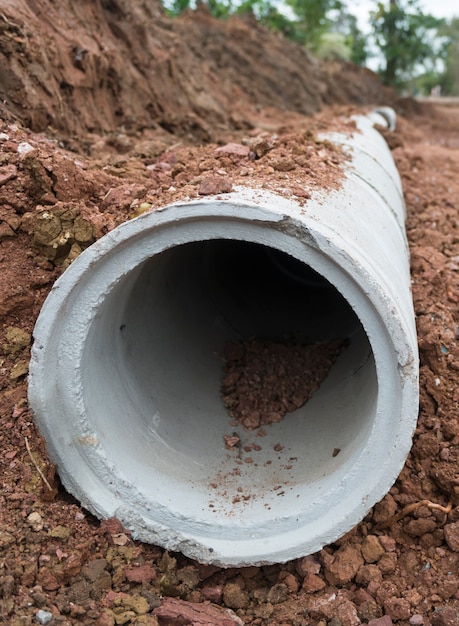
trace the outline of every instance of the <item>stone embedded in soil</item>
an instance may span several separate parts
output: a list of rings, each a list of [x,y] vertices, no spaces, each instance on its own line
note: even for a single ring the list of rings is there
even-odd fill
[[[245,145],[233,143],[229,143],[220,147],[215,150],[216,155],[227,155],[239,159],[244,158],[248,158],[250,151],[250,147]]]
[[[232,191],[232,181],[228,178],[223,176],[215,175],[211,175],[213,176],[208,176],[203,179],[200,184],[198,190],[198,195],[213,195],[225,193],[228,193]]]
[[[419,537],[427,533],[430,533],[435,530],[437,524],[435,520],[430,518],[420,518],[411,520],[405,525],[404,529],[407,534],[412,537]]]
[[[406,599],[402,598],[393,597],[388,599],[384,603],[384,609],[387,615],[388,615],[395,621],[405,620],[409,620],[411,613],[411,609],[410,604]]]
[[[29,514],[27,518],[27,521],[29,525],[32,529],[33,530],[37,532],[42,530],[44,526],[44,522],[42,517],[38,512],[34,511]]]
[[[369,621],[368,626],[392,626],[393,623],[391,617],[388,615],[381,616],[383,617],[373,619]]]
[[[344,340],[335,340],[307,345],[293,344],[260,339],[249,339],[226,343],[224,351],[225,361],[221,386],[221,396],[230,416],[237,419],[242,425],[251,430],[263,425],[281,421],[288,412],[292,412],[303,406],[324,381],[339,355],[344,344]]]
[[[247,608],[249,601],[249,597],[247,592],[241,588],[238,584],[234,583],[227,583],[223,590],[223,597],[225,605],[232,609],[238,609]]]
[[[183,600],[175,598],[164,598],[162,605],[153,611],[154,615],[158,618],[161,624],[168,624],[168,626],[214,626],[217,624],[220,626],[239,626],[243,625],[243,621],[230,611],[210,604],[206,602],[202,603],[187,602]]]
[[[361,551],[361,547],[358,545],[348,545],[344,544],[336,553],[332,563],[325,568],[325,576],[329,583],[333,585],[339,585],[344,584],[352,580],[357,574],[360,568],[364,563]]]
[[[299,559],[296,563],[296,570],[300,576],[305,577],[308,573],[315,574],[319,574],[321,566],[314,555],[309,555]]]
[[[449,547],[455,552],[459,552],[459,522],[453,522],[455,523],[446,524],[444,528],[445,539]]]
[[[150,583],[156,576],[156,570],[149,565],[145,564],[125,569],[126,578],[129,582],[142,583]]]
[[[309,572],[305,575],[302,586],[302,590],[308,593],[313,593],[321,590],[326,586],[326,582],[322,578],[315,574]]]
[[[40,609],[37,613],[35,617],[37,622],[42,625],[45,625],[50,623],[53,618],[53,614],[49,611],[44,610]]]
[[[31,334],[23,329],[17,327],[9,326],[6,330],[5,339],[6,339],[2,347],[5,355],[12,354],[12,355],[16,354],[28,346],[31,342]]]
[[[384,549],[378,537],[374,535],[368,535],[365,539],[362,544],[362,554],[364,558],[367,563],[373,563],[377,562],[381,558],[384,553]]]
[[[459,611],[452,606],[442,606],[436,608],[431,616],[431,620],[432,626],[459,626]]]

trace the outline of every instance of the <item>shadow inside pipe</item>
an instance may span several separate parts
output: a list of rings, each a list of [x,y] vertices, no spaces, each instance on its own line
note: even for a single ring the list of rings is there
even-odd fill
[[[195,518],[197,509],[204,524],[219,524],[229,529],[236,514],[239,523],[251,525],[280,516],[304,516],[305,500],[319,500],[351,471],[375,420],[378,393],[375,362],[367,335],[350,305],[334,286],[307,265],[281,251],[258,244],[231,240],[213,240],[179,245],[149,259],[118,282],[101,307],[88,335],[86,351],[86,401],[105,454],[127,482],[160,510],[164,507],[186,527],[188,517]],[[304,406],[286,416],[281,422],[266,426],[263,434],[233,424],[220,395],[224,343],[250,337],[309,344],[333,338],[346,338],[349,342],[320,388]],[[237,431],[241,445],[229,451],[225,446],[225,436]]]

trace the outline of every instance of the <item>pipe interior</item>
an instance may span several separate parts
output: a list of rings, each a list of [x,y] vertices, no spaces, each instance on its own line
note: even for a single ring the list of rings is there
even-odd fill
[[[146,499],[154,502],[159,516],[163,507],[185,521],[191,515],[211,524],[231,525],[237,517],[237,524],[260,524],[260,520],[279,516],[279,509],[299,516],[309,502],[323,498],[354,464],[375,421],[378,393],[375,360],[362,324],[344,297],[323,277],[306,264],[281,251],[258,244],[231,240],[215,240],[179,245],[156,255],[123,277],[107,296],[90,328],[84,352],[85,399],[95,432],[109,461],[124,480]],[[249,337],[306,343],[341,337],[349,340],[322,386],[302,408],[287,414],[281,422],[263,427],[264,437],[233,423],[220,397],[224,342]],[[242,453],[225,449],[224,436],[237,431],[242,443]],[[255,442],[262,450],[245,453],[243,448]]]

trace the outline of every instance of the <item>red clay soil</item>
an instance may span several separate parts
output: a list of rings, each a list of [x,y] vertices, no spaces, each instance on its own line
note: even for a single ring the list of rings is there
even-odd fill
[[[153,3],[105,2],[57,3],[21,0],[5,4],[0,13],[0,89],[3,102],[0,134],[0,424],[2,489],[0,495],[0,623],[15,626],[42,624],[199,626],[241,624],[270,626],[459,625],[459,386],[458,312],[459,292],[459,109],[396,101],[369,73],[341,65],[339,70],[312,60],[306,52],[248,22],[217,23],[203,12],[172,22]],[[339,184],[340,152],[315,139],[318,131],[344,124],[350,112],[392,101],[399,113],[397,131],[385,133],[402,177],[408,213],[407,226],[412,262],[412,284],[420,347],[420,415],[411,453],[394,487],[349,534],[317,553],[282,565],[226,569],[201,564],[132,539],[116,520],[97,521],[62,488],[27,406],[27,373],[32,329],[42,304],[56,278],[83,249],[125,219],[180,197],[226,192],[236,180],[256,178],[304,201],[314,184]]]
[[[234,418],[248,430],[252,430],[263,425],[280,422],[288,412],[293,412],[303,406],[319,388],[335,362],[345,342],[341,339],[311,344],[301,344],[253,338],[229,342],[224,347],[224,363],[221,387],[221,397],[230,417]]]
[[[125,133],[146,129],[159,129],[197,141],[209,141],[227,129],[233,130],[251,128],[253,116],[258,120],[261,111],[272,108],[286,112],[313,113],[330,104],[389,102],[395,98],[391,92],[383,88],[372,72],[339,62],[325,64],[312,58],[306,50],[264,30],[253,19],[220,21],[212,19],[203,7],[176,20],[166,19],[157,0],[81,0],[76,3],[45,0],[16,0],[2,3],[0,14],[0,99],[6,113],[14,115],[33,131],[54,130],[60,140],[65,136],[70,143],[83,143],[88,133],[110,132],[123,128]]]

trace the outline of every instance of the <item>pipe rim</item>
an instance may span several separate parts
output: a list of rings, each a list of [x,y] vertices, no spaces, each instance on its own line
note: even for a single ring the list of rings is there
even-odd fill
[[[293,248],[298,249],[298,241],[289,230],[295,221],[272,213],[255,204],[243,203],[244,217],[241,216],[241,204],[232,199],[172,205],[154,213],[145,214],[123,225],[97,242],[75,261],[66,273],[66,282],[59,280],[53,289],[45,306],[48,315],[41,314],[36,327],[30,372],[29,395],[36,419],[47,439],[51,456],[63,470],[63,484],[92,512],[104,517],[115,515],[140,539],[147,541],[155,540],[166,547],[180,551],[189,556],[225,566],[279,562],[314,552],[335,539],[336,516],[342,517],[339,537],[361,520],[370,507],[385,495],[402,467],[411,444],[413,425],[412,407],[417,397],[417,385],[413,376],[408,374],[401,385],[400,371],[415,359],[403,328],[399,328],[395,334],[398,345],[394,346],[394,335],[387,331],[388,319],[394,325],[399,322],[393,314],[393,303],[387,301],[371,302],[368,298],[367,277],[362,276],[360,266],[351,277],[351,267],[338,266],[329,254],[335,243],[322,241],[313,223],[304,231],[309,243],[300,242],[301,246],[310,246],[308,265],[318,271],[311,261],[315,253],[321,256],[330,273],[337,272],[344,283],[348,281],[345,298],[354,307],[372,346],[377,369],[386,368],[396,353],[405,355],[406,362],[392,369],[390,388],[391,423],[394,436],[392,444],[377,456],[372,451],[380,436],[381,415],[369,435],[364,457],[354,459],[354,475],[348,477],[355,485],[358,481],[357,469],[364,461],[364,470],[380,476],[372,491],[346,485],[338,485],[338,494],[328,493],[326,510],[317,503],[321,528],[314,531],[312,539],[304,540],[310,525],[317,524],[317,519],[299,525],[287,533],[282,529],[282,549],[276,548],[276,534],[269,535],[267,529],[260,538],[244,525],[239,530],[239,539],[219,537],[221,526],[209,538],[205,523],[194,528],[187,524],[171,538],[170,529],[158,513],[163,513],[160,506],[157,511],[147,512],[144,496],[130,484],[130,500],[124,505],[119,504],[117,490],[106,483],[107,476],[116,476],[117,469],[104,458],[105,452],[91,442],[93,430],[86,421],[82,388],[77,384],[70,401],[74,406],[74,425],[78,437],[88,445],[76,452],[96,467],[83,467],[81,475],[76,478],[66,473],[65,467],[68,462],[69,446],[62,446],[62,434],[53,432],[55,425],[49,417],[49,399],[43,396],[46,372],[41,370],[41,364],[53,356],[49,354],[60,341],[56,337],[56,329],[62,326],[63,310],[72,304],[82,288],[87,271],[93,272],[100,264],[107,265],[136,239],[138,251],[142,248],[139,240],[158,239],[160,231],[173,227],[180,236],[180,245],[186,245],[191,225],[199,223],[201,232],[210,210],[215,211],[220,227],[229,235],[231,226],[254,224],[260,235],[259,243],[270,240],[269,233],[280,233],[279,228],[289,226],[282,235],[293,242]],[[81,345],[67,345],[64,350],[69,358],[68,381],[75,377]],[[386,354],[379,354],[381,345],[374,349],[373,334],[384,332]],[[132,270],[151,255],[151,245],[138,258]],[[352,505],[345,516],[340,508],[344,497]],[[350,302],[351,293],[362,295],[362,303]],[[390,456],[392,465],[391,475],[387,475],[387,460]],[[98,492],[97,501],[88,494],[90,488]],[[120,475],[115,482],[124,483],[130,478]],[[97,295],[92,294],[94,308],[98,306]],[[180,207],[184,208],[188,216],[178,215]],[[337,497],[337,505],[331,506],[332,497]],[[362,308],[363,300],[369,309],[365,313]],[[375,460],[380,462],[379,468],[374,467]],[[56,387],[59,393],[59,380]]]

